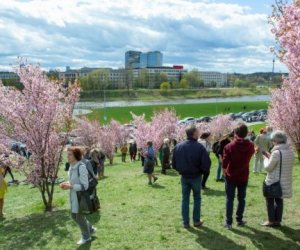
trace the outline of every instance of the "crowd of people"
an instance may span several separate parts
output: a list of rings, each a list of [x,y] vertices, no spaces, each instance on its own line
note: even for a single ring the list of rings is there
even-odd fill
[[[268,219],[262,226],[277,227],[281,225],[283,210],[283,198],[292,198],[292,174],[294,158],[294,154],[293,150],[287,143],[287,137],[284,132],[280,131],[271,132],[271,128],[261,129],[260,135],[255,138],[253,143],[249,137],[248,128],[245,124],[241,123],[229,134],[214,144],[212,148],[218,160],[217,181],[225,181],[226,206],[226,215],[225,228],[231,229],[233,224],[233,214],[234,202],[236,191],[238,203],[236,214],[236,221],[238,226],[243,226],[247,223],[244,219],[244,213],[246,201],[246,196],[250,169],[249,165],[252,157],[255,153],[255,159],[263,157],[262,164],[267,174],[264,183],[264,195],[266,200]],[[190,228],[189,207],[190,192],[193,192],[194,203],[193,216],[193,223],[196,228],[200,226],[204,223],[201,219],[201,187],[207,188],[205,184],[210,172],[211,162],[209,156],[210,148],[209,139],[209,133],[200,135],[196,126],[191,126],[186,129],[187,140],[176,145],[174,149],[172,163],[174,169],[178,171],[181,176],[182,194],[182,212],[183,224],[185,228]],[[255,160],[253,171],[256,173],[263,170],[257,167],[257,161]]]
[[[226,208],[226,216],[225,227],[231,230],[233,223],[233,212],[236,193],[238,202],[236,214],[237,226],[245,226],[244,214],[251,159],[255,154],[253,173],[261,173],[264,169],[267,173],[264,185],[264,194],[266,202],[268,220],[261,225],[273,227],[281,225],[283,210],[283,199],[292,197],[292,173],[294,157],[293,151],[287,143],[287,136],[281,131],[274,131],[269,127],[260,130],[258,137],[241,122],[232,132],[221,137],[213,143],[210,132],[200,133],[195,125],[189,125],[186,129],[186,140],[179,142],[165,138],[156,154],[152,142],[148,140],[146,149],[140,149],[134,140],[129,142],[129,146],[125,144],[119,146],[121,154],[122,162],[126,162],[126,157],[129,151],[131,162],[141,160],[143,171],[147,176],[149,186],[154,184],[159,179],[154,173],[158,158],[161,164],[161,174],[166,175],[168,169],[174,168],[181,176],[182,196],[181,206],[183,225],[186,229],[190,227],[189,205],[191,191],[193,195],[194,205],[192,218],[194,227],[200,227],[203,223],[201,216],[201,190],[208,190],[207,181],[211,172],[211,152],[215,155],[217,161],[216,182],[225,182]],[[100,148],[96,146],[90,148],[76,146],[68,147],[67,154],[68,161],[64,169],[68,172],[69,180],[61,183],[60,187],[64,190],[69,190],[72,218],[80,228],[82,236],[78,242],[79,246],[91,240],[91,236],[96,230],[85,217],[85,211],[93,212],[101,208],[96,188],[98,181],[104,177],[104,164],[106,157]],[[0,218],[3,217],[4,196],[7,189],[7,184],[4,178],[6,173],[11,173],[9,168],[1,166],[0,171]],[[278,186],[278,182],[280,187],[279,194],[274,191]]]

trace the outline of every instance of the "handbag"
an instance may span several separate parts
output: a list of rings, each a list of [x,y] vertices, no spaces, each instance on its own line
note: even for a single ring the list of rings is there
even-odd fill
[[[279,149],[280,157],[280,166],[279,181],[274,183],[268,186],[264,180],[263,187],[263,193],[264,197],[269,198],[281,198],[282,196],[282,189],[280,181],[281,181],[281,177],[282,163],[282,154],[280,150]]]
[[[86,168],[88,172],[88,177],[89,185],[87,190],[86,191],[81,183],[82,189],[82,191],[77,191],[77,197],[79,206],[79,210],[81,213],[85,213],[89,214],[97,211],[100,207],[100,202],[98,196],[97,197],[96,187],[98,183],[97,179],[94,176],[89,170],[90,169]],[[78,169],[78,176],[80,176],[79,167]]]

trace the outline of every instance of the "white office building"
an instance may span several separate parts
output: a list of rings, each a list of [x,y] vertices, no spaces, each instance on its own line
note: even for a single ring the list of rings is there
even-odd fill
[[[199,78],[203,80],[205,88],[206,87],[215,87],[212,85],[216,84],[216,87],[226,87],[228,84],[228,80],[227,73],[223,73],[210,71],[199,71]]]

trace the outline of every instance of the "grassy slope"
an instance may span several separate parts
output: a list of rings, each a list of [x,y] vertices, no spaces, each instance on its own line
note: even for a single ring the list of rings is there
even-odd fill
[[[294,198],[285,201],[284,222],[285,226],[280,229],[273,229],[263,228],[258,224],[266,218],[266,214],[264,201],[261,191],[261,186],[264,176],[251,174],[247,198],[246,217],[249,225],[245,228],[236,228],[232,231],[228,231],[223,228],[225,205],[224,184],[215,182],[214,178],[216,170],[215,158],[213,157],[212,173],[208,183],[211,190],[203,193],[202,200],[202,214],[206,225],[200,230],[192,229],[188,231],[183,229],[181,225],[180,206],[180,180],[176,173],[171,170],[167,176],[160,176],[158,183],[152,187],[147,186],[145,177],[142,173],[139,163],[120,163],[119,155],[115,160],[115,164],[106,168],[107,178],[101,181],[98,187],[101,198],[102,208],[100,213],[88,217],[98,229],[92,244],[79,249],[144,249],[233,249],[300,249],[300,210],[298,210],[300,185],[296,180],[300,178],[300,165],[296,165],[294,175]],[[56,211],[50,214],[42,214],[40,204],[41,200],[37,189],[31,189],[25,185],[10,187],[6,197],[5,211],[7,219],[0,224],[0,249],[65,249],[75,249],[79,234],[79,230],[69,217],[68,193],[56,188],[55,195]],[[60,176],[67,176],[62,170]],[[159,167],[155,170],[159,173]]]
[[[267,102],[245,102],[241,103],[237,102],[232,102],[230,103],[217,103],[189,104],[167,105],[146,106],[134,107],[121,107],[107,108],[106,111],[108,119],[109,120],[113,118],[122,122],[127,122],[131,120],[130,112],[140,115],[145,113],[147,119],[149,119],[153,113],[153,111],[165,108],[174,108],[176,111],[178,116],[182,118],[191,116],[194,117],[199,117],[209,115],[214,115],[225,112],[225,107],[230,108],[230,112],[238,112],[243,110],[244,104],[247,108],[247,111],[259,109],[267,108]],[[104,109],[94,109],[92,113],[88,115],[88,118],[94,120],[98,120],[102,123],[103,121]]]
[[[194,89],[170,89],[167,93],[163,93],[158,89],[138,89],[130,90],[129,93],[126,89],[114,90],[106,90],[106,100],[110,101],[127,100],[171,100],[178,99],[176,100],[200,98],[223,97],[244,96],[261,95],[270,94],[269,85],[268,87],[258,88],[224,88]],[[96,90],[94,91],[81,91],[81,101],[103,101],[103,90]]]

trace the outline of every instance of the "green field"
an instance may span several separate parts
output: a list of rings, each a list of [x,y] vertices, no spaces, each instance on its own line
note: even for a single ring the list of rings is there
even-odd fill
[[[195,117],[195,118],[203,116],[213,116],[220,113],[233,113],[237,112],[244,111],[243,107],[246,106],[246,111],[256,110],[260,109],[264,109],[268,107],[268,102],[244,102],[242,103],[238,102],[216,103],[187,104],[169,105],[141,106],[139,107],[117,107],[107,108],[106,112],[108,120],[113,119],[117,120],[123,123],[129,122],[132,118],[130,112],[133,112],[138,115],[145,114],[147,120],[149,120],[154,111],[166,108],[174,108],[178,116],[182,118],[187,117]],[[93,109],[93,113],[89,114],[88,118],[92,120],[97,120],[103,123],[104,119],[105,109]],[[230,111],[225,111],[225,108],[230,108]]]
[[[283,228],[278,229],[264,228],[258,224],[266,219],[265,205],[261,190],[264,174],[258,175],[251,174],[250,178],[245,216],[248,223],[244,229],[235,227],[231,232],[223,228],[225,210],[224,184],[214,182],[216,168],[215,157],[211,156],[214,162],[212,166],[211,174],[208,184],[211,190],[203,192],[202,199],[202,215],[205,223],[203,228],[186,230],[181,226],[180,203],[181,198],[180,183],[180,177],[171,170],[166,177],[159,175],[158,183],[152,187],[147,185],[146,177],[142,173],[140,162],[132,163],[121,163],[119,155],[115,160],[115,164],[106,168],[106,177],[98,186],[102,208],[100,212],[89,216],[90,220],[98,229],[91,244],[76,249],[76,242],[80,236],[80,231],[70,217],[68,192],[62,191],[56,188],[54,201],[57,207],[53,213],[42,213],[41,201],[38,190],[27,185],[11,186],[6,196],[5,203],[6,220],[0,223],[0,250],[22,250],[47,249],[51,250],[86,249],[106,249],[117,250],[121,249],[156,250],[208,249],[212,250],[227,249],[233,250],[256,249],[292,250],[300,249],[300,212],[299,208],[300,200],[300,186],[299,182],[300,174],[300,166],[297,162],[294,174],[294,198],[285,201]],[[66,173],[62,169],[60,176],[66,177]],[[160,169],[156,168],[157,174]]]

